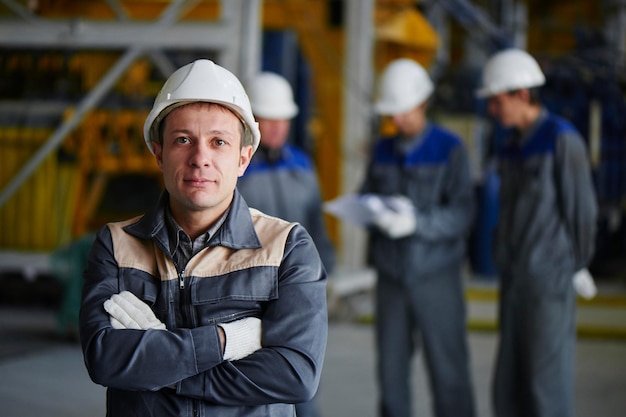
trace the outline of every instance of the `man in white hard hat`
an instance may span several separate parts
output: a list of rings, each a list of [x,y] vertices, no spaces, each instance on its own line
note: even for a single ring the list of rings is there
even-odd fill
[[[265,71],[254,75],[245,86],[249,95],[252,111],[259,125],[261,139],[259,147],[245,173],[239,180],[237,188],[249,205],[267,214],[293,222],[297,222],[306,228],[315,243],[327,273],[331,274],[335,264],[335,253],[334,248],[328,236],[322,210],[322,200],[316,172],[309,156],[302,150],[288,142],[292,119],[298,114],[299,108],[294,99],[293,90],[287,79],[280,74]],[[296,404],[297,417],[315,417],[321,414],[314,400],[308,402]]]
[[[390,117],[399,132],[392,137],[380,138],[373,146],[365,180],[360,190],[362,194],[379,197],[387,206],[377,217],[371,230],[368,254],[369,260],[377,272],[376,303],[376,327],[377,369],[380,392],[380,417],[412,417],[411,394],[411,360],[419,345],[423,346],[433,398],[434,415],[438,417],[469,417],[475,415],[466,330],[466,311],[462,279],[462,269],[466,252],[465,243],[473,221],[474,201],[468,154],[461,139],[451,132],[429,121],[426,114],[429,99],[433,92],[434,85],[424,68],[415,61],[402,58],[391,62],[384,70],[379,81],[379,97],[374,106],[378,114]]]
[[[311,238],[302,226],[272,217],[250,208],[235,188],[238,177],[242,175],[259,143],[260,134],[243,87],[232,73],[208,60],[197,60],[177,70],[164,84],[144,125],[144,139],[163,174],[165,190],[155,208],[141,217],[106,225],[98,232],[85,272],[80,318],[80,335],[86,366],[93,381],[107,387],[107,416],[252,416],[265,415],[294,417],[294,403],[308,401],[317,390],[324,356],[327,333],[326,274]]]
[[[524,50],[508,49],[497,53],[488,60],[482,73],[482,86],[477,92],[478,97],[488,98],[488,113],[512,132],[504,141],[497,154],[498,172],[500,177],[499,218],[494,240],[494,255],[500,279],[499,322],[500,341],[494,383],[494,406],[496,417],[573,417],[573,364],[575,345],[575,289],[571,282],[591,282],[586,268],[591,259],[595,241],[597,205],[590,167],[584,141],[571,123],[547,111],[541,104],[538,90],[545,82],[545,77],[536,60]]]

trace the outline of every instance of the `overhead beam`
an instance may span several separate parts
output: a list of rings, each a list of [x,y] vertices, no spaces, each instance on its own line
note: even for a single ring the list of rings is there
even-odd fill
[[[203,23],[178,23],[156,29],[154,23],[115,21],[108,22],[85,20],[76,20],[54,21],[54,24],[39,25],[15,19],[0,20],[0,47],[30,49],[126,49],[137,47],[147,50],[152,49],[164,49],[197,48],[223,50],[231,45],[233,37],[240,36],[235,27],[227,22]]]

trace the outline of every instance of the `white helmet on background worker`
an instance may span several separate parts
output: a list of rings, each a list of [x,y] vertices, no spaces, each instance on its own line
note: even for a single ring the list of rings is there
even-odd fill
[[[410,59],[405,58],[401,58],[391,62],[383,71],[379,83],[379,92],[377,101],[375,104],[375,109],[378,114],[385,115],[392,115],[406,112],[423,103],[430,97],[434,90],[434,85],[425,69],[418,63]]]
[[[545,77],[536,60],[528,53],[520,49],[510,48],[499,52],[494,55],[487,61],[482,74],[482,87],[476,91],[477,98],[484,98],[509,91],[521,89],[537,87],[545,84]]]
[[[260,131],[253,115],[248,97],[241,83],[233,73],[209,60],[201,59],[181,67],[172,74],[165,83],[156,98],[153,107],[144,124],[144,139],[149,149],[153,153],[152,141],[159,141],[159,125],[168,114],[177,107],[194,102],[206,102],[215,103],[225,106],[237,115],[244,125],[243,145],[253,145],[253,150],[256,150],[260,141]]]
[[[293,98],[293,92],[290,84],[284,77],[278,74],[270,72],[261,72],[253,77],[246,85],[254,115],[261,118],[279,120],[291,119],[297,115],[299,109]]]

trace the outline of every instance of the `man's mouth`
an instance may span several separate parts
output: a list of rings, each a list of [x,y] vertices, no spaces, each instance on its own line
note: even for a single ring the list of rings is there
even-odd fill
[[[184,182],[189,185],[193,186],[197,186],[199,187],[204,186],[211,182],[213,182],[208,179],[204,178],[191,177],[193,178],[188,178],[184,179]]]

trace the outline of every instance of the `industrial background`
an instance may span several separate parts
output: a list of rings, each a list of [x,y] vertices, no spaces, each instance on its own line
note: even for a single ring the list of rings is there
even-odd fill
[[[227,0],[0,0],[0,277],[3,287],[0,304],[41,303],[58,308],[59,332],[73,332],[80,294],[80,271],[94,231],[105,223],[139,214],[155,202],[162,186],[160,172],[142,140],[142,124],[162,83],[174,69],[202,56],[229,68],[243,80],[260,69],[279,72],[292,82],[301,111],[292,128],[292,140],[310,152],[316,163],[325,201],[355,190],[363,173],[367,145],[377,131],[391,127],[372,116],[371,104],[377,73],[391,60],[401,56],[413,57],[429,69],[438,87],[430,109],[432,118],[461,134],[470,151],[480,211],[468,245],[468,297],[474,300],[494,300],[497,277],[489,255],[490,232],[497,217],[495,180],[489,161],[499,135],[485,115],[485,103],[473,98],[482,65],[490,54],[507,46],[523,47],[538,58],[548,78],[543,97],[549,108],[574,122],[587,140],[601,212],[596,254],[591,269],[600,287],[610,289],[582,306],[599,305],[620,313],[626,306],[621,294],[626,292],[626,117],[625,86],[626,1],[622,0]],[[354,281],[342,287],[348,295],[371,287],[371,277],[364,266],[364,232],[328,217],[328,229],[339,252],[340,270]],[[598,324],[580,328],[582,333],[626,337],[626,328]],[[494,328],[493,320],[473,320],[471,325]]]
[[[576,366],[577,416],[623,416],[626,363],[626,0],[59,0],[0,0],[0,285],[0,413],[9,417],[105,415],[104,389],[88,381],[76,336],[83,266],[95,231],[105,223],[138,215],[154,203],[162,188],[160,173],[142,138],[143,122],[159,89],[173,70],[198,58],[210,58],[235,73],[243,81],[260,69],[281,73],[292,83],[301,112],[292,126],[291,140],[308,151],[316,164],[325,201],[355,191],[363,176],[367,148],[374,135],[392,125],[375,117],[371,107],[377,74],[390,61],[401,56],[415,58],[428,69],[437,86],[429,111],[433,119],[460,134],[469,149],[479,211],[468,244],[466,297],[478,416],[490,416],[489,387],[496,343],[498,278],[490,257],[491,233],[497,219],[497,180],[490,161],[500,133],[486,116],[485,103],[473,97],[486,57],[507,46],[524,47],[540,61],[548,80],[542,96],[547,107],[571,120],[586,138],[601,212],[594,260],[590,268],[600,291],[593,300],[579,299],[577,325],[579,340]],[[338,252],[339,269],[329,280],[330,338],[319,397],[323,414],[367,417],[375,415],[374,357],[371,331],[373,274],[364,264],[365,232],[328,215],[327,226]],[[420,417],[430,415],[424,366],[417,363],[415,388]]]

